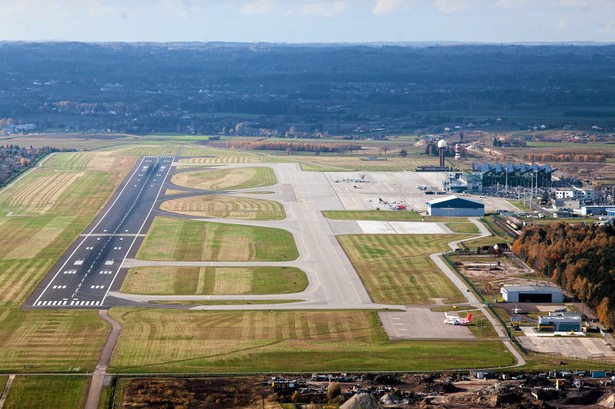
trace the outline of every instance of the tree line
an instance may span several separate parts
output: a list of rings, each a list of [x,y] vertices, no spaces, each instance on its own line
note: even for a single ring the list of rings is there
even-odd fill
[[[361,150],[361,145],[357,144],[343,143],[322,143],[300,142],[276,141],[232,141],[227,144],[227,148],[247,150],[269,150],[286,151],[299,152],[332,153],[356,152]]]
[[[559,153],[538,153],[526,154],[524,158],[528,161],[537,162],[606,162],[607,158],[607,154],[595,153],[583,153],[561,152]]]
[[[556,284],[595,310],[599,321],[608,328],[613,328],[615,313],[615,228],[609,224],[603,226],[595,225],[558,223],[550,225],[525,227],[512,247],[513,252],[521,258],[529,265],[547,276]]]

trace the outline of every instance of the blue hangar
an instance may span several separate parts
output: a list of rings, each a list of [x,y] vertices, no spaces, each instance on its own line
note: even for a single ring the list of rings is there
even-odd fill
[[[428,212],[430,216],[464,217],[482,217],[485,213],[485,207],[483,203],[476,200],[465,198],[461,198],[453,195],[438,199],[428,202]]]

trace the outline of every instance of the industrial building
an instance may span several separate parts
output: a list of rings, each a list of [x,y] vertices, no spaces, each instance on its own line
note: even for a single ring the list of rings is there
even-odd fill
[[[549,165],[527,164],[511,164],[513,163],[503,164],[497,163],[494,165],[487,163],[480,164],[478,163],[472,163],[473,171],[481,173],[483,186],[488,187],[493,187],[497,186],[506,187],[515,187],[519,186],[529,188],[550,188],[552,185],[552,173],[558,169],[552,169]]]
[[[461,217],[480,217],[484,216],[484,209],[485,207],[483,203],[475,200],[465,198],[461,198],[453,195],[438,199],[428,202],[428,212],[430,216]]]
[[[580,315],[575,313],[552,312],[547,316],[539,316],[538,323],[538,329],[541,331],[570,332],[582,332],[582,319]]]
[[[542,286],[523,286],[505,285],[500,290],[501,295],[506,302],[526,302],[549,303],[562,303],[564,299],[564,294],[558,287],[544,285]]]

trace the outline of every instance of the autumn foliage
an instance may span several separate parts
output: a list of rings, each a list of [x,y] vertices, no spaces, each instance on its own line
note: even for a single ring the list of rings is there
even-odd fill
[[[528,161],[537,162],[606,162],[607,158],[607,154],[593,152],[589,153],[557,152],[552,153],[536,153],[526,154],[524,158]]]
[[[512,246],[513,252],[537,270],[550,277],[551,281],[563,288],[567,292],[573,294],[580,300],[596,310],[597,316],[601,323],[609,328],[613,328],[615,304],[615,229],[610,225],[602,226],[594,225],[557,223],[552,225],[526,227]]]
[[[289,150],[295,152],[321,152],[325,153],[330,152],[336,152],[340,153],[347,152],[353,152],[361,150],[361,145],[348,143],[324,143],[302,142],[278,141],[251,141],[239,140],[237,141],[232,141],[227,144],[227,148],[247,150],[270,150],[285,151]]]

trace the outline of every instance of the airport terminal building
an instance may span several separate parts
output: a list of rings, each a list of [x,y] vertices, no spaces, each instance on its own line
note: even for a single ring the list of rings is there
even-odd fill
[[[476,200],[465,198],[461,198],[453,195],[438,199],[428,202],[428,212],[430,216],[461,217],[482,217],[485,213],[485,207],[483,203]]]

